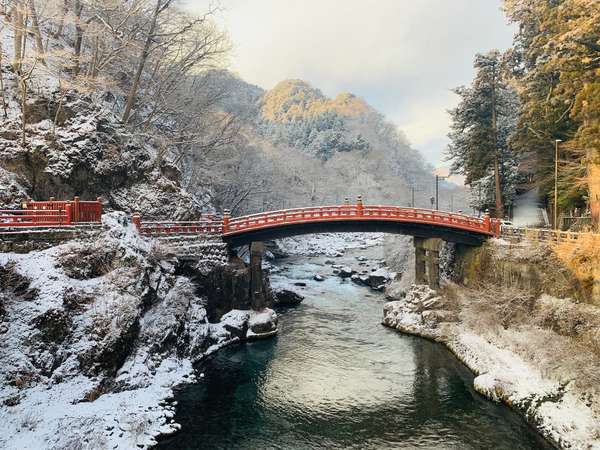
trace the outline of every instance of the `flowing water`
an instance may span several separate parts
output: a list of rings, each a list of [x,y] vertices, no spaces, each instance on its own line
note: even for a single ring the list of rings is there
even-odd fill
[[[504,406],[495,404],[478,395],[472,388],[473,375],[442,346],[419,338],[402,335],[380,324],[384,300],[382,295],[330,275],[331,269],[323,264],[324,258],[286,259],[287,271],[272,276],[273,284],[301,279],[308,285],[302,290],[306,298],[298,308],[279,311],[280,332],[277,338],[234,346],[222,350],[199,367],[205,376],[199,384],[188,386],[177,394],[178,408],[176,420],[183,425],[180,433],[162,442],[159,447],[166,449],[364,449],[404,448],[440,449],[525,449],[550,448],[521,419]],[[311,280],[314,273],[328,275],[323,283]]]

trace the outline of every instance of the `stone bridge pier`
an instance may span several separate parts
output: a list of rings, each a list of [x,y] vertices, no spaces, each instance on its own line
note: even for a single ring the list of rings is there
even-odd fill
[[[263,242],[256,241],[258,242],[252,242],[250,246],[250,291],[251,305],[253,310],[258,311],[263,310],[267,305],[267,295],[263,281],[262,262],[263,256],[265,252],[265,246]]]
[[[431,289],[439,289],[440,285],[439,272],[439,254],[441,247],[442,239],[438,238],[424,238],[414,237],[415,257],[415,283],[420,284],[428,284]]]

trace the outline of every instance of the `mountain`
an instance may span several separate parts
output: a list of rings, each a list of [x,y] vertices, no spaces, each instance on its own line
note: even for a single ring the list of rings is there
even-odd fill
[[[403,133],[363,99],[351,93],[340,93],[331,99],[305,81],[296,79],[281,81],[269,91],[248,83],[228,71],[217,71],[210,75],[224,94],[220,104],[223,111],[237,118],[241,128],[240,138],[220,152],[211,154],[207,166],[211,168],[204,182],[216,185],[214,202],[218,207],[232,209],[236,213],[256,211],[267,207],[298,206],[339,203],[346,197],[351,198],[361,195],[370,203],[390,203],[410,206],[414,189],[416,206],[429,207],[434,188],[433,169],[418,151],[411,147]],[[463,208],[464,191],[453,193],[453,203],[456,208]],[[449,189],[456,191],[453,186],[443,185],[442,191]]]

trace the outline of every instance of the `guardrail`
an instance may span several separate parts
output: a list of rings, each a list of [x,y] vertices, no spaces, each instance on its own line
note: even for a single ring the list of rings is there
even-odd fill
[[[0,210],[0,227],[32,227],[69,225],[71,222],[69,212],[66,210]]]
[[[140,214],[134,214],[132,221],[141,235],[148,236],[161,236],[177,234],[222,234],[223,230],[223,221],[211,218],[213,216],[206,216],[198,221],[142,221]]]
[[[600,238],[600,234],[589,232],[574,232],[549,229],[542,229],[524,228],[508,226],[502,226],[500,234],[503,237],[510,239],[535,241],[536,242],[559,243],[576,243],[577,241],[591,236]]]
[[[90,222],[100,222],[102,213],[102,203],[100,198],[94,201],[81,201],[77,196],[71,201],[57,201],[51,198],[49,201],[33,201],[31,200],[23,203],[23,209],[34,210],[55,210],[66,211],[67,205],[71,205],[71,221],[75,223]]]
[[[73,224],[96,223],[101,222],[102,210],[102,204],[100,200],[92,201],[81,201],[76,196],[73,201],[57,201],[52,199],[48,201],[27,201],[22,204],[22,209],[0,210],[0,228],[22,227],[49,227],[68,226]]]

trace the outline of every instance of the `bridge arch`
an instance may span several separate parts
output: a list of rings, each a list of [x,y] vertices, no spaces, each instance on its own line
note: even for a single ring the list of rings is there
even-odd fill
[[[331,232],[380,232],[410,235],[420,238],[439,238],[446,241],[470,245],[478,245],[486,239],[498,233],[498,222],[486,216],[479,218],[466,215],[425,209],[406,208],[380,205],[365,206],[360,202],[356,205],[344,205],[290,209],[231,218],[225,215],[222,224],[222,239],[233,247],[249,244],[253,242],[271,240],[298,235]]]

